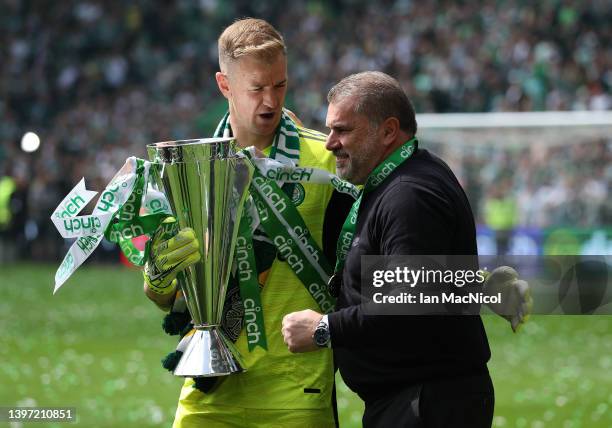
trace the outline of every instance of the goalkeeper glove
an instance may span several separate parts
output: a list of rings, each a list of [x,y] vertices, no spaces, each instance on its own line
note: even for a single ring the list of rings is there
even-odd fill
[[[154,292],[163,296],[174,292],[176,285],[176,275],[200,260],[199,245],[192,228],[184,228],[177,232],[178,226],[174,217],[167,217],[156,231],[149,244],[149,257],[145,264],[143,273],[146,285]]]
[[[512,329],[515,333],[522,324],[526,322],[531,312],[533,303],[530,293],[529,285],[526,281],[520,280],[517,271],[508,266],[501,266],[496,268],[490,273],[486,272],[484,287],[485,293],[490,296],[501,293],[501,303],[487,305],[497,314],[508,320],[511,324]]]

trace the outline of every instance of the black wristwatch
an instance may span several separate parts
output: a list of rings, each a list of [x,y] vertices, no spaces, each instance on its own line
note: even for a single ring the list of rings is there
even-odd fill
[[[328,320],[328,316],[324,315],[321,320],[317,326],[313,335],[313,340],[315,344],[319,347],[323,348],[327,347],[327,348],[331,347],[331,338]]]

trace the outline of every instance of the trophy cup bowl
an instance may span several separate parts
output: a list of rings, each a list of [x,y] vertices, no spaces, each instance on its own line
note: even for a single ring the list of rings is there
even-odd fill
[[[192,140],[169,141],[147,145],[148,154],[152,164],[153,175],[158,186],[165,194],[180,228],[191,227],[199,241],[200,261],[188,268],[177,278],[194,325],[194,331],[184,338],[188,343],[174,372],[176,376],[191,377],[206,377],[227,375],[245,370],[241,357],[231,341],[220,328],[223,308],[234,252],[241,215],[253,171],[249,161],[236,155],[234,138],[207,138]]]

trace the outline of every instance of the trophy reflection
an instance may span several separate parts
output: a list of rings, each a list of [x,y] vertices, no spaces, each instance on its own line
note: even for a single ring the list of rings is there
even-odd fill
[[[196,331],[190,336],[188,344],[174,372],[176,376],[194,377],[221,376],[243,371],[244,367],[239,353],[230,339],[226,337],[220,327],[224,302],[232,263],[240,219],[253,171],[248,160],[236,156],[234,151],[235,141],[231,138],[212,138],[206,139],[172,141],[152,144],[147,146],[149,158],[153,164],[154,176],[160,189],[165,193],[180,228],[192,227],[200,244],[200,261],[185,270],[179,283]]]

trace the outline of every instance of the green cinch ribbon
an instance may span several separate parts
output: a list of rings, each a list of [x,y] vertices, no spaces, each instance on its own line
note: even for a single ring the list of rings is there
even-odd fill
[[[151,163],[134,157],[130,157],[105,188],[97,202],[92,215],[77,215],[97,193],[86,189],[83,179],[70,191],[51,215],[51,219],[63,238],[77,238],[68,251],[56,273],[54,294],[93,252],[105,236],[110,240],[118,243],[131,262],[141,266],[146,258],[146,252],[141,252],[132,244],[131,239],[141,235],[152,235],[162,220],[171,213],[167,200],[162,193],[148,187]],[[144,215],[140,214],[144,198]]]
[[[275,180],[285,182],[283,188],[292,193],[293,183],[302,182],[313,182],[332,185],[343,192],[356,194],[354,187],[344,182],[326,171],[298,167],[300,141],[296,126],[284,111],[271,148],[270,159],[256,159],[248,149],[241,152],[256,166],[250,192],[261,227],[270,240],[312,297],[326,314],[334,308],[335,300],[328,294],[327,283],[332,270],[323,253],[312,237],[302,217],[291,200]],[[240,267],[237,271],[239,288],[245,314],[245,325],[249,352],[259,345],[265,350],[267,346],[265,333],[259,286],[256,275],[240,275]],[[252,243],[252,231],[253,219],[249,219],[249,230],[241,224],[239,231],[239,241],[247,246],[246,250],[251,254],[246,258],[243,252],[244,246],[237,246],[236,253],[243,255],[238,263],[256,273]],[[219,124],[215,132],[215,136],[232,137],[229,114],[226,114]],[[251,211],[245,207],[244,212]],[[243,214],[242,223],[246,220]]]
[[[332,185],[338,191],[358,197],[359,193],[356,187],[323,170],[290,166],[268,158],[256,158],[252,148],[242,150],[239,155],[247,157],[256,166],[250,188],[250,192],[259,220],[259,224],[282,258],[286,260],[292,270],[324,313],[330,313],[334,308],[335,300],[329,293],[327,285],[332,269],[320,248],[311,235],[301,215],[291,200],[275,181],[279,180],[288,183],[307,182],[318,184]],[[246,324],[247,332],[256,330],[253,323],[263,326],[263,307],[253,315],[251,302],[243,301],[245,312],[249,314]],[[244,282],[239,279],[241,296],[259,294],[259,287]],[[259,345],[248,340],[250,350]],[[252,321],[253,316],[262,320]]]
[[[348,253],[351,247],[355,233],[360,204],[364,194],[368,193],[376,188],[399,166],[413,155],[418,145],[418,141],[415,136],[397,149],[370,173],[368,177],[361,193],[352,206],[341,230],[338,241],[336,251],[337,257],[335,269],[335,274],[340,274],[343,268]]]
[[[258,212],[261,226],[275,246],[281,257],[286,260],[291,268],[323,311],[327,313],[334,309],[335,300],[329,295],[327,288],[327,282],[332,271],[322,251],[312,237],[303,219],[290,199],[274,181],[268,179],[256,168],[251,185],[251,194]]]
[[[277,179],[287,183],[308,182],[322,184],[330,184],[337,190],[355,196],[359,195],[357,189],[327,171],[286,165],[274,160],[255,158],[253,150],[245,149],[239,153],[248,158],[255,166],[250,192],[259,220],[260,225],[282,258],[286,260],[292,270],[324,313],[330,313],[334,308],[335,300],[329,293],[327,285],[332,270],[322,251],[311,235],[301,215],[291,200],[275,181]],[[255,266],[253,262],[249,263],[243,255],[238,266],[240,292],[245,312],[245,325],[247,333],[247,339],[250,352],[258,345],[265,349],[266,343],[263,318],[263,309],[258,298],[260,291],[259,286],[255,278],[248,276],[248,282],[240,274],[241,266]],[[240,237],[243,243],[251,242],[246,229],[241,222]],[[253,220],[249,214],[244,214],[250,219],[245,221],[250,225],[248,231],[252,233]],[[237,247],[237,254],[245,254]],[[244,213],[251,211],[245,208]],[[254,254],[249,256],[254,260]]]
[[[236,273],[238,277],[240,292],[244,310],[244,317],[247,340],[249,351],[252,351],[255,347],[259,346],[267,351],[267,343],[263,315],[257,268],[253,249],[252,234],[252,227],[253,219],[250,214],[248,207],[246,205],[243,210],[239,228],[235,251]]]
[[[253,248],[253,232],[257,221],[277,250],[324,312],[331,312],[335,302],[328,292],[327,283],[332,270],[323,253],[311,235],[303,219],[291,200],[275,180],[284,182],[290,193],[293,183],[304,182],[332,185],[336,190],[358,197],[357,189],[327,171],[294,166],[299,158],[299,137],[295,123],[284,113],[273,146],[273,152],[277,160],[255,158],[250,150],[243,150],[240,155],[249,159],[256,167],[250,190],[252,200],[243,212],[239,229],[236,253],[240,258],[237,271],[241,296],[245,313],[245,323],[250,352],[257,346],[267,349],[258,277]],[[131,157],[108,185],[90,216],[77,216],[78,212],[92,199],[96,192],[86,190],[83,180],[68,194],[56,209],[51,218],[64,238],[78,237],[56,273],[56,291],[91,254],[104,237],[118,244],[130,262],[141,267],[147,258],[147,248],[142,252],[132,244],[132,238],[143,235],[152,236],[165,217],[172,214],[164,194],[149,186],[151,162]],[[227,115],[216,130],[224,134],[231,132]]]
[[[264,324],[263,305],[262,307],[255,257],[252,243],[254,219],[250,215],[251,210],[245,206],[237,238],[236,254],[241,260],[235,259],[239,266],[236,271],[238,276],[238,284],[244,312],[244,326],[246,330],[248,346],[250,353],[257,345],[267,351],[267,342]],[[286,164],[293,166],[299,161],[299,152],[300,142],[295,124],[283,110],[281,118],[272,146],[270,157],[276,158]],[[219,123],[214,133],[214,137],[233,137],[228,111]],[[293,193],[293,184],[289,184],[286,188],[288,193]],[[249,273],[241,272],[241,268],[247,269]]]
[[[165,211],[143,216],[140,215],[143,198],[147,190],[148,181],[150,177],[150,172],[145,169],[145,161],[137,158],[136,181],[135,186],[128,199],[117,213],[115,220],[107,228],[104,235],[107,240],[117,243],[128,260],[133,264],[137,266],[143,266],[148,256],[147,254],[149,246],[145,246],[145,251],[138,250],[133,243],[132,238],[143,235],[152,236],[160,224],[170,214]]]

